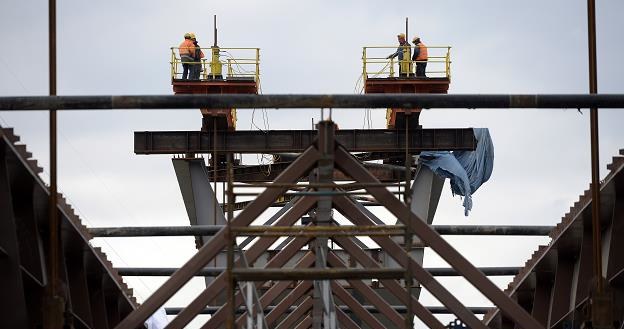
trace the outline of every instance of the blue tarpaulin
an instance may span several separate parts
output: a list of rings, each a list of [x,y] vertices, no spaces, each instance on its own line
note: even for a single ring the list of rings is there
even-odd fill
[[[460,151],[450,152],[446,151],[426,152],[420,154],[419,162],[426,166],[439,176],[450,179],[451,188],[454,195],[459,195],[464,197],[463,205],[467,217],[472,207],[472,200],[471,195],[475,193],[478,188],[490,178],[493,169],[494,153],[493,145],[488,128],[475,128],[474,133],[478,143],[475,151]]]

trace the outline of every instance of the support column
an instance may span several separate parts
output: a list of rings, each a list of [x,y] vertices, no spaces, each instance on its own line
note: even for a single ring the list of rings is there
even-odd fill
[[[410,208],[412,212],[422,219],[426,220],[427,224],[431,225],[437,208],[444,183],[444,178],[439,177],[435,173],[425,166],[419,165],[411,186],[411,199]],[[418,264],[422,266],[424,258],[424,248],[420,247],[411,247],[410,255]],[[386,259],[383,261],[390,267],[401,267],[393,258],[386,254]],[[418,299],[421,289],[420,284],[416,282],[412,290],[413,295]],[[422,241],[414,235],[412,244],[417,245],[422,244]],[[403,246],[403,237],[393,237],[393,240]],[[394,224],[399,225],[404,224],[398,220]]]
[[[204,160],[201,158],[172,158],[173,164],[189,219],[191,225],[226,225],[226,221],[225,216],[217,201],[215,192],[211,186]],[[208,263],[207,267],[227,267],[227,256],[221,253]],[[196,242],[198,249],[212,238],[212,236],[202,236],[196,238]],[[209,284],[215,279],[212,277],[205,277],[206,284]]]
[[[329,183],[333,182],[334,165],[335,127],[334,123],[330,121],[321,121],[318,125],[319,131],[318,144],[318,148],[321,153],[321,157],[317,163],[317,167],[313,174],[311,181],[315,181],[318,183]],[[314,281],[312,328],[316,329],[327,328],[336,329],[336,317],[333,296],[329,280],[320,280]],[[320,195],[317,202],[317,207],[314,212],[312,219],[317,226],[330,226],[332,219],[332,195]],[[328,237],[317,237],[313,242],[313,247],[316,257],[315,268],[327,268]],[[331,193],[333,188],[317,188],[318,193]]]

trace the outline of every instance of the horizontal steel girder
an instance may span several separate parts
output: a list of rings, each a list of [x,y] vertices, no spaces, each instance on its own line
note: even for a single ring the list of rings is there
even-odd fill
[[[20,96],[0,97],[0,111],[19,110],[44,110],[48,109],[71,110],[142,109],[213,109],[234,108],[241,109],[264,108],[291,108],[295,109],[316,108],[400,108],[408,109],[417,108],[568,108],[624,108],[624,94],[493,94],[487,95],[409,94],[379,94],[357,95],[334,94],[312,95],[246,95],[225,94],[221,95],[142,95],[124,96],[112,95],[90,96]]]
[[[307,273],[308,269],[290,273],[287,271],[296,271],[286,268],[269,270],[257,268],[251,268],[247,269],[235,269],[235,275],[239,281],[258,281],[281,280],[314,279],[326,278],[338,279],[397,278],[404,278],[403,269],[391,268],[382,269],[379,273],[373,271],[366,272],[366,269],[351,269],[341,272],[329,269],[322,273]],[[129,268],[116,268],[119,274],[123,276],[170,276],[179,268]],[[483,267],[478,270],[489,276],[512,276],[518,273],[520,267]],[[452,268],[424,268],[434,276],[459,276],[459,274]],[[205,268],[196,273],[196,276],[217,276],[226,270],[225,268]],[[282,271],[285,273],[280,273],[276,271]]]
[[[256,165],[242,166],[233,168],[233,181],[243,183],[266,182],[271,182],[284,170],[290,165],[290,162],[275,162],[269,165]],[[396,165],[365,162],[362,164],[382,182],[396,182],[405,180],[405,167]],[[208,167],[208,173],[210,181],[227,182],[227,171],[224,167],[216,170],[216,180],[215,177],[215,172],[213,167]],[[338,170],[335,170],[333,176],[334,181],[349,181],[353,179]],[[393,156],[404,156],[404,153],[390,152],[383,152],[383,154],[387,154],[389,158]],[[307,181],[307,177],[303,177],[300,181]],[[376,159],[365,159],[361,161],[372,160],[378,160]],[[295,153],[294,157],[298,156]],[[412,169],[412,175],[414,170]]]
[[[195,226],[157,226],[135,227],[95,227],[89,228],[89,233],[95,237],[121,237],[144,236],[199,236],[212,235],[219,231],[224,226],[216,225],[199,225]],[[499,225],[432,225],[432,228],[442,235],[481,235],[526,236],[546,236],[555,226],[527,226],[513,225],[509,226]]]
[[[216,152],[244,153],[301,152],[313,143],[318,134],[317,130],[276,130],[272,131],[216,131],[216,144],[214,138],[214,132],[188,131],[135,132],[134,143],[134,150],[136,154],[172,154],[195,153],[212,153],[216,147]],[[406,131],[379,129],[373,130],[342,130],[336,131],[336,140],[351,152],[377,151],[406,152]],[[408,150],[412,153],[427,150],[474,150],[477,144],[472,128],[462,129],[417,129],[408,132],[409,146]]]
[[[453,314],[443,306],[428,306],[427,309],[435,314]],[[475,314],[483,314],[491,310],[491,307],[468,307],[469,310]],[[202,310],[200,314],[214,314],[222,307],[214,306],[212,307],[207,307]],[[183,308],[175,307],[169,307],[165,309],[167,314],[174,315],[180,313]],[[401,305],[395,305],[391,307],[393,307],[397,312],[402,313],[406,313],[407,310],[405,306]],[[379,312],[377,308],[371,305],[362,305],[366,310],[372,313],[376,313]],[[342,311],[348,313],[353,313],[346,305],[337,305]],[[267,306],[265,309],[265,313],[269,312],[276,307],[272,306]],[[244,308],[238,308],[235,313],[241,314],[246,311]],[[292,306],[285,312],[291,312],[295,310],[297,306]]]

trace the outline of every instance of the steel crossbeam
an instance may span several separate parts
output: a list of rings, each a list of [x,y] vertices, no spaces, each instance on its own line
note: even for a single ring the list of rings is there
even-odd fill
[[[167,131],[153,132],[147,131],[134,133],[134,153],[139,154],[187,154],[191,153],[200,154],[210,153],[216,150],[219,153],[250,153],[301,152],[314,142],[319,132],[315,130],[272,130],[270,131],[218,131],[214,132],[192,131]],[[336,140],[346,147],[349,151],[369,151],[402,152],[406,149],[406,135],[404,131],[387,129],[371,129],[367,130],[342,130],[336,131]],[[457,129],[417,129],[410,131],[408,143],[410,152],[418,152],[426,150],[475,150],[476,142],[472,128],[459,128]]]
[[[208,95],[140,95],[128,96],[110,95],[88,96],[16,96],[0,97],[0,111],[25,111],[54,109],[61,110],[166,109],[219,109],[230,108],[243,109],[266,108],[286,108],[293,109],[324,108],[396,108],[403,109],[424,108],[449,109],[464,108],[470,109],[479,108],[555,109],[568,108],[624,108],[624,94],[471,94],[390,94],[349,95],[344,94],[254,95],[232,94]]]

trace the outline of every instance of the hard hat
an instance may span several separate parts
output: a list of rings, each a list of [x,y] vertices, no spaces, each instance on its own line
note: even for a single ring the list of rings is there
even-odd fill
[[[412,42],[415,42],[421,38],[419,36],[415,36],[412,40]]]
[[[188,33],[188,32],[184,34],[184,38],[191,38],[191,33]]]
[[[405,34],[403,33],[401,33],[397,35],[397,37],[401,37],[401,38],[405,39]]]
[[[191,32],[189,34],[191,39],[196,39],[195,33]]]

